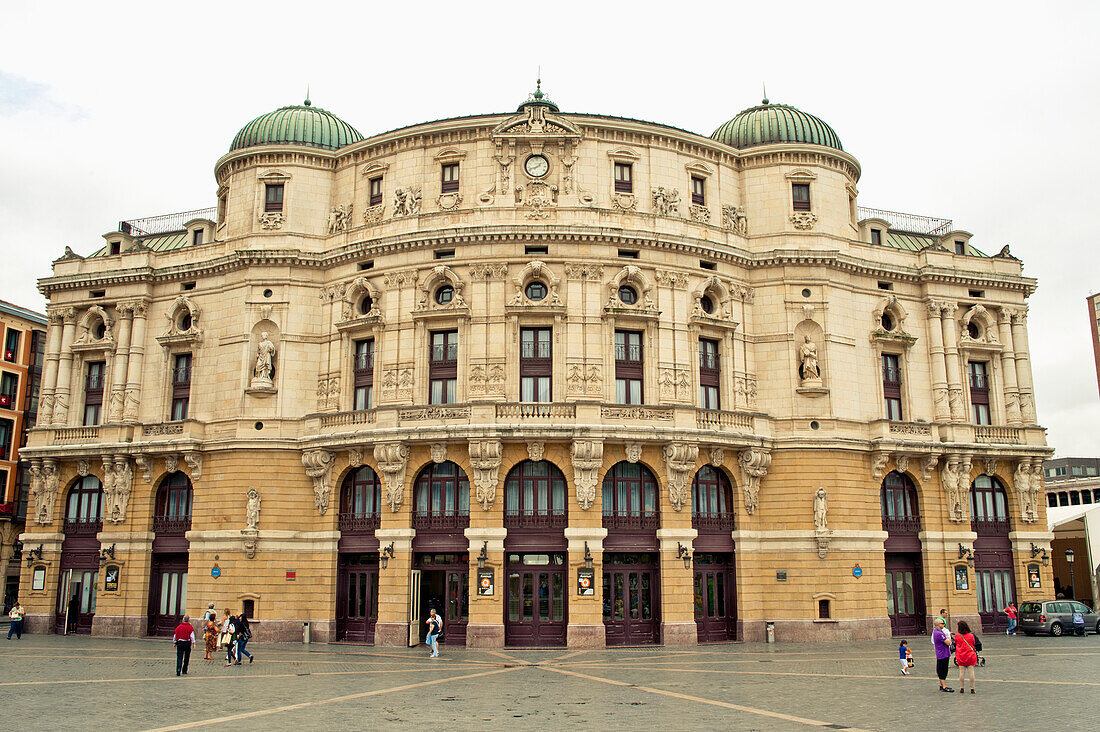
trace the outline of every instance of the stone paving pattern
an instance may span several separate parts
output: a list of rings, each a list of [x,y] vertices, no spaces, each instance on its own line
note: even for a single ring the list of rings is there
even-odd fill
[[[428,659],[426,649],[382,649],[352,645],[256,644],[257,663],[226,669],[223,659],[204,663],[201,649],[194,653],[188,677],[174,676],[174,649],[168,640],[25,635],[21,641],[0,639],[0,691],[5,727],[22,732],[63,728],[125,730],[212,728],[243,730],[422,729],[475,730],[526,726],[538,729],[617,728],[789,730],[819,727],[838,729],[1094,730],[1100,727],[1100,707],[1095,701],[1100,684],[1100,638],[985,637],[987,667],[978,669],[978,694],[938,693],[930,642],[924,637],[909,639],[918,661],[911,677],[900,676],[894,641],[877,641],[842,644],[732,644],[683,649],[646,648],[582,651],[564,649],[488,651],[442,646],[440,659]],[[954,666],[948,683],[958,687]]]

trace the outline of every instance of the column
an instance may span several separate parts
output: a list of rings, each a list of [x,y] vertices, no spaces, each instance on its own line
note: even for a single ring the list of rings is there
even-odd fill
[[[63,320],[63,326],[56,383],[54,397],[54,405],[52,425],[62,427],[67,425],[70,396],[71,375],[73,356],[72,345],[75,337],[76,321],[75,308],[66,308],[61,312]]]
[[[944,344],[951,422],[967,422],[967,412],[963,403],[963,391],[961,367],[957,344],[957,323],[954,317],[957,305],[953,303],[941,303],[942,313],[942,331]]]
[[[1016,374],[1020,396],[1020,404],[1022,421],[1026,424],[1036,424],[1037,420],[1033,398],[1033,388],[1030,364],[1029,347],[1026,328],[1027,308],[1025,307],[1011,314],[1013,342],[1015,351]]]
[[[999,335],[1004,348],[1001,354],[1001,361],[1003,377],[1004,399],[1006,407],[1007,424],[1012,425],[1018,425],[1022,423],[1020,407],[1020,396],[1018,387],[1014,348],[1014,342],[1011,329],[1011,312],[1006,308],[1002,308],[999,314]]]
[[[948,393],[947,374],[943,341],[942,303],[930,300],[927,304],[930,319],[929,324],[931,366],[935,422],[949,422],[951,417],[948,399]]]
[[[677,555],[681,546],[693,554],[693,542],[699,531],[690,527],[690,505],[685,506],[686,516],[683,512],[672,515],[671,509],[662,501],[662,525],[677,524],[677,528],[661,528],[656,531],[659,544],[659,582],[661,606],[661,641],[664,646],[698,645],[698,629],[694,617],[694,574],[691,566],[685,566],[684,560]]]
[[[108,405],[107,422],[121,422],[123,415],[123,409],[129,351],[130,347],[131,325],[134,307],[133,303],[127,302],[117,304],[116,308],[120,317],[111,383],[111,392]]]
[[[468,546],[470,569],[470,605],[465,646],[469,648],[503,648],[505,643],[505,631],[503,621],[507,577],[506,573],[504,543],[508,530],[502,526],[475,525],[473,524],[503,523],[503,494],[488,513],[471,507],[471,527],[463,531],[469,542]],[[492,572],[492,595],[484,595],[478,577],[482,572]],[[481,554],[484,549],[485,555],[482,568]]]
[[[137,411],[140,404],[142,372],[144,359],[146,314],[148,304],[146,300],[137,300],[132,303],[133,310],[132,325],[129,350],[123,410],[123,421],[132,423],[137,421]]]
[[[43,374],[43,379],[40,391],[40,404],[38,416],[38,425],[48,425],[52,423],[54,407],[54,394],[56,387],[62,328],[62,320],[61,311],[55,307],[50,307],[48,311],[47,341],[45,351],[45,364]]]
[[[411,573],[413,566],[412,542],[416,531],[407,527],[411,520],[410,502],[406,501],[397,514],[383,510],[383,527],[404,524],[402,528],[381,528],[375,531],[379,544],[380,552],[385,552],[393,544],[393,556],[387,559],[386,569],[379,568],[378,607],[378,616],[375,628],[375,646],[409,647],[410,621],[415,620],[419,624],[420,618],[410,618],[411,597],[410,592]]]

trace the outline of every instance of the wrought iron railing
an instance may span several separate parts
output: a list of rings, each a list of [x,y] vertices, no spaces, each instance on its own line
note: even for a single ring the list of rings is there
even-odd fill
[[[509,528],[565,528],[568,524],[568,517],[564,512],[556,513],[532,513],[510,512],[506,511],[504,518],[504,527]]]
[[[655,512],[603,512],[603,528],[610,529],[649,530],[659,528],[659,515]]]
[[[356,371],[368,371],[373,369],[374,363],[374,356],[373,351],[369,351],[357,354],[356,353],[353,364],[353,369]]]
[[[73,519],[67,518],[64,522],[63,530],[66,535],[73,536],[86,536],[98,534],[102,529],[102,519]]]
[[[341,513],[338,518],[338,527],[340,531],[349,533],[373,531],[380,527],[380,513],[366,514]]]
[[[446,345],[433,345],[431,348],[430,360],[435,363],[448,362],[457,361],[458,344],[448,344]]]
[[[896,534],[915,534],[919,532],[921,528],[921,522],[919,517],[882,517],[882,527],[885,531]]]
[[[167,233],[184,230],[184,224],[188,221],[201,218],[211,220],[215,219],[217,209],[212,207],[170,214],[120,221],[118,230],[136,237]]]
[[[413,516],[412,525],[414,529],[423,530],[462,529],[469,528],[469,514],[415,513]]]
[[[720,354],[714,352],[700,351],[699,355],[700,359],[699,365],[701,369],[719,370],[720,366]]]
[[[532,341],[521,342],[521,358],[526,359],[548,359],[552,357],[552,350],[551,343],[543,341],[534,342]]]
[[[717,514],[692,514],[692,528],[701,531],[732,531],[734,527],[735,518],[734,514],[725,513],[727,514],[715,513]]]
[[[630,362],[642,362],[642,346],[638,344],[615,344],[614,350],[615,356],[615,361]]]
[[[1005,519],[972,519],[971,524],[971,530],[979,534],[999,534],[1003,535],[1009,533],[1009,522],[1006,517]]]
[[[190,516],[180,517],[174,517],[156,516],[153,520],[153,529],[156,534],[181,534],[190,530],[192,521]]]
[[[881,219],[888,222],[891,230],[925,235],[940,236],[952,230],[953,226],[952,220],[871,208],[857,206],[857,215],[860,220],[871,218]]]

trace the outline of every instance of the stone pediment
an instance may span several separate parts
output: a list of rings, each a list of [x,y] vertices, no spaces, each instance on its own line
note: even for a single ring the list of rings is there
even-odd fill
[[[571,122],[540,105],[531,105],[498,125],[490,133],[492,139],[515,139],[519,140],[540,139],[567,139],[580,140],[581,130]]]

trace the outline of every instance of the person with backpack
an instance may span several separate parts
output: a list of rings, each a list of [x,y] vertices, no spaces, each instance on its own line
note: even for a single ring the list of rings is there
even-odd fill
[[[242,661],[242,656],[248,656],[250,665],[254,660],[254,656],[245,649],[248,642],[252,637],[246,613],[243,610],[236,618],[236,625],[238,634],[237,639],[236,665],[240,665]]]
[[[438,637],[442,632],[443,626],[442,618],[437,614],[435,608],[431,608],[429,617],[426,621],[428,628],[426,642],[431,650],[430,658],[438,657],[438,645],[437,641]]]
[[[960,619],[954,639],[955,651],[955,657],[959,670],[960,693],[965,693],[965,677],[969,675],[971,695],[975,693],[975,676],[974,667],[978,665],[978,658],[977,653],[981,648],[980,642],[971,631],[967,622]]]

